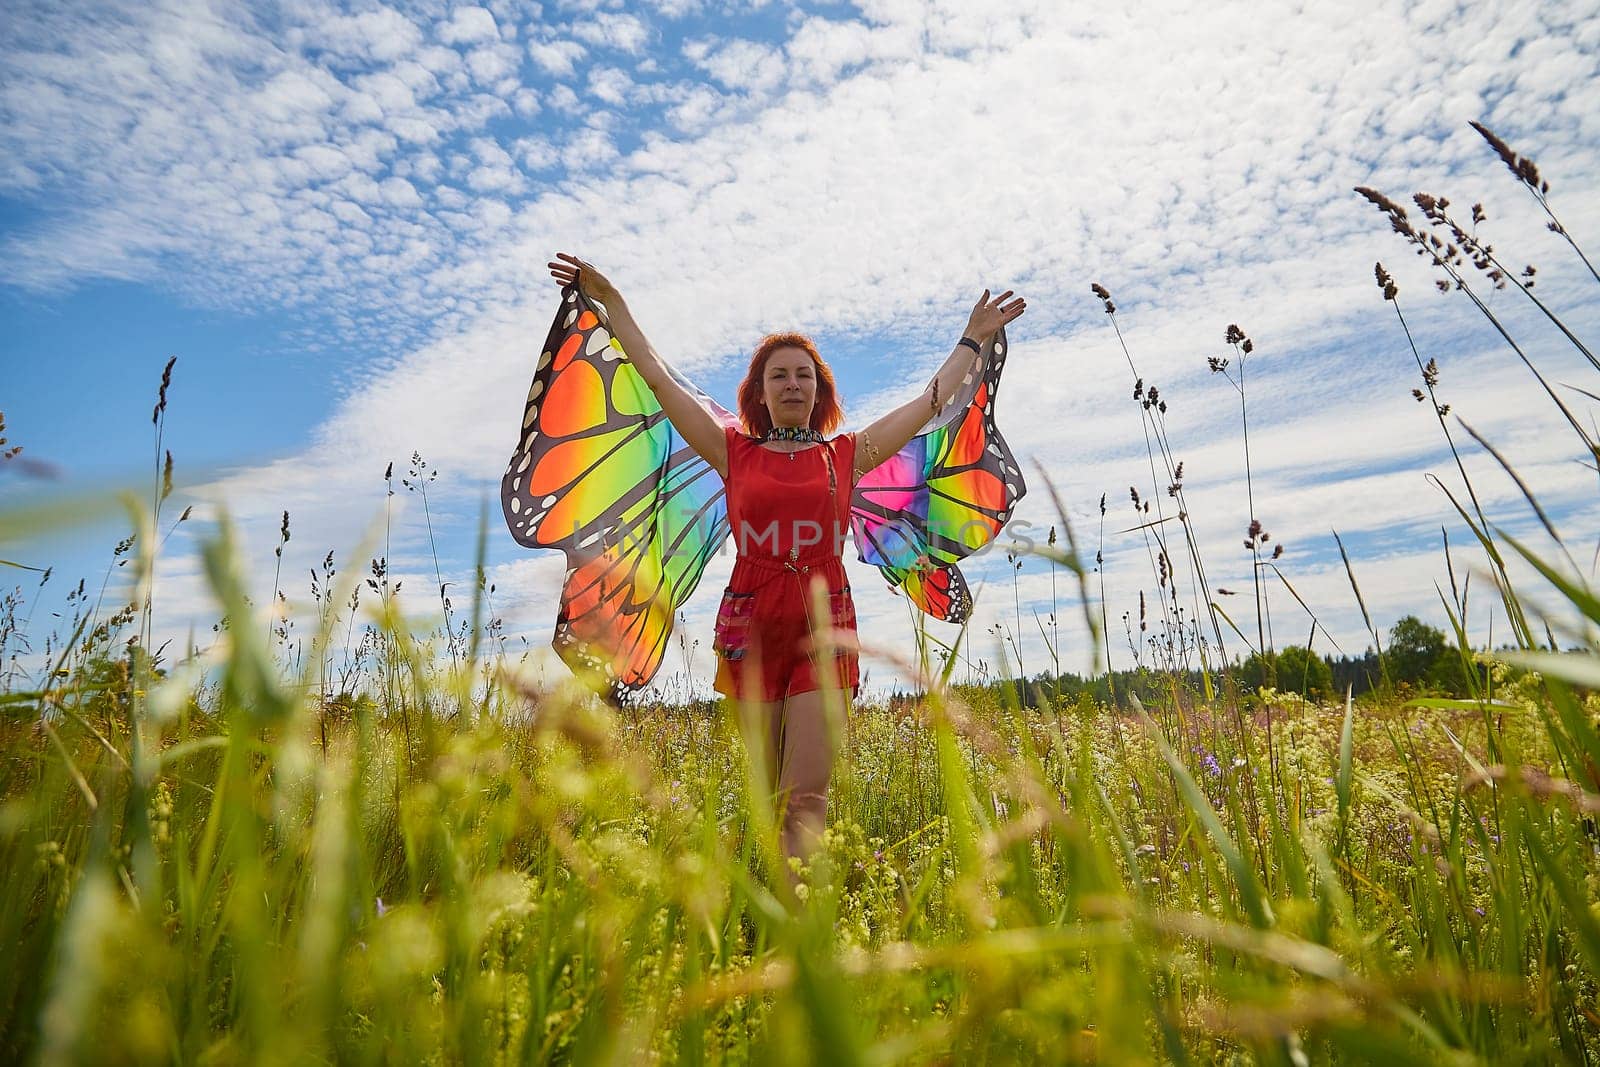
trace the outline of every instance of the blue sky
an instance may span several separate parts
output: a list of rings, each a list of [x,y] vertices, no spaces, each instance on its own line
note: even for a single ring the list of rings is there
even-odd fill
[[[514,3],[345,6],[297,3],[10,4],[0,21],[0,403],[12,442],[57,472],[48,480],[0,471],[8,500],[146,477],[156,383],[167,356],[178,355],[166,433],[180,483],[170,514],[193,502],[196,516],[166,544],[156,604],[163,634],[208,633],[216,613],[197,571],[194,540],[225,501],[256,573],[269,575],[282,510],[295,529],[283,566],[293,610],[310,607],[304,575],[331,547],[342,563],[384,501],[382,469],[420,449],[437,469],[435,527],[447,580],[469,571],[479,502],[497,486],[557,293],[542,265],[556,249],[579,252],[613,274],[655,345],[724,403],[759,335],[788,327],[810,332],[837,370],[855,426],[915,391],[948,351],[981,289],[1016,288],[1028,298],[1000,399],[1001,425],[1033,483],[1018,515],[1043,529],[1053,518],[1032,460],[1052,471],[1082,537],[1092,538],[1105,492],[1109,531],[1133,525],[1127,486],[1151,487],[1131,374],[1088,284],[1109,286],[1141,375],[1160,385],[1214,587],[1249,587],[1237,396],[1205,367],[1232,321],[1252,335],[1250,422],[1257,513],[1286,548],[1285,571],[1346,649],[1367,643],[1328,531],[1342,531],[1380,625],[1410,610],[1442,623],[1432,583],[1444,574],[1438,531],[1451,512],[1423,475],[1450,471],[1438,427],[1410,397],[1416,367],[1370,276],[1375,258],[1394,270],[1423,355],[1441,360],[1445,400],[1509,454],[1570,532],[1600,529],[1592,483],[1533,382],[1461,299],[1431,293],[1431,276],[1349,189],[1372,184],[1403,201],[1418,188],[1486,205],[1497,251],[1539,265],[1539,292],[1593,337],[1600,292],[1466,122],[1480,119],[1539,162],[1569,230],[1600,249],[1600,20],[1582,3],[1489,8],[1386,4],[1309,13],[1269,4],[1153,4],[1122,12],[1047,3]],[[549,637],[562,559],[518,549],[495,513],[488,556],[506,629],[541,647]],[[996,659],[984,626],[1022,606],[1028,668],[1045,658],[1029,611],[1049,611],[1049,569],[1035,560],[1013,581],[999,552],[967,569],[980,598],[976,655]],[[57,568],[56,590],[101,575],[121,524],[113,521],[4,548],[6,557]],[[1491,299],[1553,376],[1593,390],[1592,372],[1509,290]],[[1108,610],[1114,620],[1155,586],[1142,539],[1122,535],[1106,542]],[[433,562],[418,509],[396,497],[394,562],[423,614]],[[863,625],[898,652],[911,645],[902,605],[860,564],[853,573]],[[686,614],[701,682],[723,562],[712,565]],[[1474,477],[1497,520],[1530,529],[1514,487],[1474,453]],[[1061,581],[1063,662],[1087,665],[1083,627]],[[1300,642],[1309,624],[1279,588],[1273,618]]]

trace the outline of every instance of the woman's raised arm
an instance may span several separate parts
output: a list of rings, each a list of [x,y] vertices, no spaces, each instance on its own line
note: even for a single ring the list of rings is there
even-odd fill
[[[576,281],[585,296],[604,305],[607,328],[621,345],[628,358],[660,404],[667,418],[688,444],[725,479],[728,472],[727,442],[721,422],[672,376],[635,321],[625,301],[612,283],[591,264],[574,256],[558,252],[556,261],[548,263],[553,277],[564,286]]]
[[[959,385],[989,339],[996,331],[1022,314],[1026,303],[1021,297],[1006,303],[1014,291],[1008,290],[992,300],[986,288],[971,315],[962,339],[919,395],[876,420],[858,434],[855,464],[856,480],[902,449],[930,418],[940,412],[956,395]]]

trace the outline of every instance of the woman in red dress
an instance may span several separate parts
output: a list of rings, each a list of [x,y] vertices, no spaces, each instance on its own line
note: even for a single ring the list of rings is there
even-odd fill
[[[960,340],[923,392],[861,430],[829,437],[844,418],[832,372],[809,339],[793,332],[768,335],[756,349],[737,396],[744,433],[720,423],[667,369],[639,328],[620,293],[593,265],[564,252],[548,268],[563,287],[576,281],[585,296],[604,305],[611,331],[677,431],[723,477],[737,560],[719,607],[714,645],[718,660],[715,689],[738,702],[766,739],[767,768],[776,770],[785,855],[808,857],[825,827],[828,783],[848,704],[859,684],[855,613],[842,555],[851,494],[859,478],[902,448],[953,396],[989,336],[1024,312],[1026,303],[1009,290],[992,299],[985,289]]]

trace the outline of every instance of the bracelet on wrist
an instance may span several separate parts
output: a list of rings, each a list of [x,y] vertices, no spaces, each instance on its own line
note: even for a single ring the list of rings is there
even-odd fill
[[[982,346],[976,341],[966,336],[962,336],[958,343],[959,344],[970,348],[973,352],[981,354]]]

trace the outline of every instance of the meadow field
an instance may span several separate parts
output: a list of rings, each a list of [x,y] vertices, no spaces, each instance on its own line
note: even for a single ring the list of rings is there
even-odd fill
[[[1508,535],[1480,510],[1463,465],[1445,479],[1487,584],[1451,571],[1442,589],[1453,632],[1431,675],[1398,671],[1376,625],[1364,684],[1315,673],[1305,649],[1267,652],[1257,615],[1213,603],[1157,394],[1135,394],[1150,439],[1151,499],[1173,511],[1152,529],[1148,656],[1134,672],[1022,685],[1004,663],[974,678],[952,650],[921,642],[922,685],[906,699],[857,706],[832,788],[825,848],[792,878],[782,870],[769,781],[726,706],[697,702],[613,708],[576,686],[536,689],[515,668],[485,583],[442,607],[445,626],[420,634],[402,614],[383,559],[314,575],[316,626],[300,631],[249,599],[282,600],[282,573],[245,574],[224,516],[203,543],[204,567],[220,611],[207,651],[179,653],[151,638],[158,540],[190,516],[171,514],[172,462],[161,442],[172,363],[155,396],[155,477],[109,567],[132,591],[112,604],[81,582],[50,635],[32,623],[33,574],[0,604],[0,1058],[13,1063],[203,1063],[1596,1063],[1600,1057],[1600,601],[1578,564],[1594,531],[1564,540],[1529,486],[1526,499],[1560,558]],[[1362,190],[1404,242],[1431,259],[1454,298],[1501,326],[1479,291],[1509,285],[1536,302],[1531,273],[1513,274],[1438,198],[1417,197],[1420,221],[1378,191]],[[1125,608],[1097,598],[1094,541],[1061,510],[1061,535],[1029,557],[1062,569],[1097,646]],[[1590,433],[1509,332],[1501,332],[1578,436],[1577,459],[1600,460]],[[1510,623],[1509,648],[1475,649],[1466,635],[1487,600]],[[1258,523],[1246,533],[1260,581],[1294,593]],[[8,537],[63,521],[62,505],[3,509]],[[1433,395],[1434,364],[1418,351],[1419,387],[1454,449],[1465,433]],[[1216,361],[1245,406],[1250,338],[1230,325],[1233,361]],[[1548,204],[1538,168],[1483,131],[1527,193]],[[1380,265],[1374,297],[1401,313],[1400,295]],[[1360,601],[1361,559],[1350,558],[1351,595]],[[1112,294],[1094,286],[1114,325]]]

